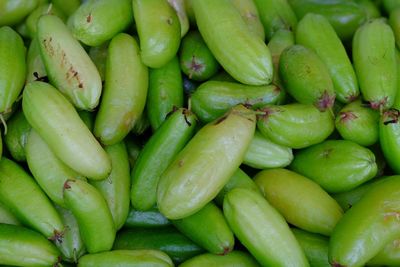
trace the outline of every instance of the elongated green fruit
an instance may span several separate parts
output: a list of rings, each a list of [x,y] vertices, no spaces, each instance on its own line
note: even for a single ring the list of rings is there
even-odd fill
[[[235,188],[225,195],[223,208],[224,214],[231,228],[236,236],[240,241],[256,259],[262,266],[309,266],[305,256],[284,218],[259,194],[247,189],[239,188]]]
[[[267,106],[262,109],[266,114],[258,118],[257,126],[261,133],[267,137],[272,141],[278,144],[297,149],[304,148],[314,144],[318,144],[327,138],[334,131],[334,122],[332,114],[328,111],[320,112],[315,106],[296,103],[278,106]]]
[[[147,210],[152,208],[157,202],[157,185],[162,174],[173,161],[175,157],[192,137],[196,128],[197,120],[196,116],[186,109],[182,108],[173,112],[152,136],[142,149],[131,173],[132,182],[131,193],[131,202],[133,207],[140,210]]]
[[[372,258],[390,242],[400,234],[400,230],[398,217],[399,211],[399,194],[400,176],[393,176],[376,185],[370,190],[350,209],[345,214],[335,228],[330,238],[329,251],[329,259],[332,266],[346,266],[350,267],[357,266],[362,266]]]
[[[76,263],[80,257],[84,255],[86,251],[79,229],[78,223],[76,219],[70,210],[61,207],[57,205],[55,205],[56,208],[61,217],[62,220],[65,226],[65,229],[63,233],[63,239],[57,248],[61,251],[63,260]]]
[[[111,213],[105,200],[101,194],[96,188],[85,182],[80,180],[68,180],[64,185],[64,200],[68,209],[71,210],[77,220],[80,232],[84,245],[89,253],[95,253],[109,250],[111,249],[116,235],[116,231]]]
[[[134,18],[140,42],[141,53],[141,57],[144,64],[152,68],[160,68],[172,59],[176,54],[179,48],[181,33],[179,20],[175,11],[168,3],[167,0],[133,0],[132,2]]]
[[[311,13],[319,14],[326,17],[335,30],[341,40],[345,41],[349,40],[353,37],[354,33],[362,23],[364,23],[366,19],[366,14],[362,8],[358,4],[353,1],[343,0],[326,1],[304,0],[287,0],[300,21],[306,14]]]
[[[157,201],[160,212],[170,219],[179,219],[193,214],[205,206],[208,202],[214,198],[237,169],[241,163],[255,130],[255,114],[240,104],[231,109],[227,114],[215,121],[208,124],[201,129],[196,134],[176,157],[162,175],[159,180],[157,192]]]
[[[258,267],[260,266],[254,258],[249,254],[245,252],[241,251],[233,251],[228,254],[221,256],[208,253],[196,256],[190,259],[179,265],[179,267],[189,267],[208,266],[231,267],[229,266],[242,267]]]
[[[390,14],[390,12],[398,7],[400,7],[400,3],[396,0],[383,0],[382,2],[384,10],[386,11],[386,13]]]
[[[92,112],[87,111],[83,110],[79,110],[81,111],[78,111],[78,114],[81,119],[90,131],[92,131],[94,126],[95,116],[96,115]]]
[[[4,204],[0,203],[0,224],[8,224],[17,225],[21,225],[21,224],[14,214],[7,208]]]
[[[67,26],[63,23],[61,19],[53,15],[45,15],[40,17],[37,24],[37,36],[40,47],[42,57],[49,79],[52,83],[58,89],[79,109],[90,110],[94,109],[98,104],[102,89],[101,79],[96,67],[86,52],[80,44],[72,35]]]
[[[110,43],[108,50],[106,69],[106,83],[99,110],[95,120],[94,132],[95,136],[105,145],[111,145],[120,142],[130,131],[141,115],[145,107],[148,84],[148,72],[147,67],[142,64],[139,53],[139,48],[134,38],[127,34],[121,33],[114,37]]]
[[[247,26],[249,31],[260,38],[260,39],[265,40],[265,34],[264,27],[261,21],[260,15],[256,5],[253,1],[254,0],[231,0],[231,2],[239,12],[242,18],[245,22]]]
[[[389,17],[389,24],[391,27],[393,31],[397,48],[400,48],[400,9],[400,5],[399,8],[397,8],[390,12]]]
[[[26,82],[30,82],[38,80],[45,81],[47,81],[47,73],[41,56],[39,44],[37,40],[37,38],[33,38],[29,46],[27,55],[26,64]]]
[[[176,228],[192,240],[197,244],[201,246],[209,252],[215,254],[224,255],[229,253],[233,250],[234,242],[234,236],[225,219],[221,210],[214,204],[210,202],[197,212],[190,216],[177,220],[173,220],[172,223]]]
[[[337,115],[335,120],[335,124],[336,128],[344,140],[349,140],[355,142],[360,145],[365,146],[369,146],[374,144],[378,141],[379,137],[379,114],[377,111],[363,105],[360,100],[349,103],[344,107],[343,107]]]
[[[269,41],[278,30],[285,29],[294,31],[296,29],[297,21],[296,15],[289,4],[287,0],[254,0],[260,14],[260,18],[262,23],[264,27],[266,37]]]
[[[44,235],[47,238],[58,242],[62,241],[62,234],[64,227],[60,217],[52,204],[41,189],[35,182],[32,177],[27,174],[20,166],[7,158],[3,157],[0,162],[0,182],[2,186],[0,188],[0,200],[23,224],[28,226]]]
[[[131,208],[129,212],[128,216],[124,224],[125,229],[126,228],[158,228],[171,225],[171,222],[164,216],[155,208],[145,211],[141,211]]]
[[[293,159],[293,153],[291,148],[277,144],[273,142],[263,135],[258,131],[256,131],[244,158],[243,163],[244,164],[257,169],[277,168],[281,167],[285,167],[289,165]]]
[[[49,146],[55,155],[69,167],[88,178],[95,179],[102,179],[106,178],[111,170],[111,163],[106,153],[83,122],[74,108],[60,92],[50,85],[42,82],[32,82],[27,85],[24,90],[22,105],[25,117],[29,123],[38,133]]]
[[[29,13],[35,9],[38,4],[39,0],[5,0],[0,2],[0,26],[9,25],[13,25],[17,24],[23,20]]]
[[[49,15],[47,14],[58,16],[62,21],[66,22],[66,18],[62,11],[59,10],[55,5],[51,4],[44,4],[46,5],[41,5],[37,7],[34,11],[30,13],[25,22],[28,34],[31,39],[35,38],[37,33],[37,23],[39,19],[42,15]]]
[[[367,148],[361,146],[351,141],[343,140],[328,140],[321,143],[302,150],[297,153],[289,168],[313,180],[328,192],[334,193],[348,191],[373,178],[377,173],[377,166],[374,154]],[[336,168],[340,165],[340,169]]]
[[[168,255],[161,251],[155,250],[116,250],[94,254],[86,255],[79,259],[78,267],[104,267],[115,266],[138,267],[173,267],[174,265],[172,261]]]
[[[386,244],[384,248],[370,260],[368,262],[365,266],[399,266],[400,264],[400,248],[399,250],[400,241],[398,237]]]
[[[354,36],[353,41],[352,51],[354,66],[359,82],[361,92],[364,99],[369,102],[372,108],[382,110],[389,108],[394,104],[397,88],[397,66],[395,50],[396,51],[394,35],[392,29],[381,19],[375,19],[366,23],[358,29]]]
[[[114,145],[104,147],[111,160],[112,170],[110,174],[106,179],[99,181],[92,181],[90,182],[94,187],[98,189],[105,199],[111,212],[116,230],[119,230],[124,224],[129,213],[130,195],[130,169],[127,151],[124,143],[121,142]]]
[[[273,73],[273,66],[271,56],[269,51],[263,40],[251,33],[248,29],[246,24],[241,17],[240,14],[229,0],[216,1],[210,0],[193,0],[191,2],[196,18],[197,25],[201,34],[210,50],[225,70],[234,78],[242,83],[252,85],[261,85],[268,84],[272,81]]]
[[[16,100],[24,86],[26,70],[25,56],[26,50],[22,38],[11,28],[7,26],[0,27],[0,114],[6,113],[10,112],[13,104]]]
[[[300,44],[314,51],[326,66],[332,79],[337,99],[344,103],[350,102],[357,98],[359,94],[358,81],[354,70],[349,58],[341,41],[337,35],[334,29],[329,22],[324,16],[310,13],[303,17],[299,23],[296,32],[296,43]]]
[[[159,128],[161,124],[165,121],[168,113],[172,112],[174,108],[179,108],[183,106],[184,96],[182,76],[178,58],[175,57],[161,68],[149,70],[149,84],[146,107],[149,120],[151,126],[154,131]]]
[[[19,226],[4,224],[0,224],[0,264],[16,266],[36,267],[45,266],[58,266],[60,253],[52,243],[40,234],[27,228]]]
[[[25,149],[27,163],[32,174],[36,181],[42,189],[52,201],[61,206],[65,207],[63,195],[63,189],[65,181],[76,179],[86,180],[86,179],[60,161],[45,142],[33,128],[31,130],[27,138]]]
[[[311,233],[295,228],[291,228],[292,231],[303,250],[310,264],[310,267],[332,267],[329,263],[328,256],[329,239],[327,237],[316,234]]]
[[[281,213],[289,223],[307,231],[321,234],[329,236],[337,223],[343,215],[343,211],[336,201],[325,192],[318,184],[307,178],[294,172],[284,169],[273,169],[271,170],[264,170],[260,172],[254,177],[255,183],[259,186],[267,201]]]
[[[168,254],[175,263],[180,263],[204,252],[204,250],[178,231],[175,227],[164,227],[163,228],[147,229],[143,229],[139,228],[119,231],[116,238],[113,248],[115,250],[128,250],[149,249],[160,250]]]
[[[85,44],[91,46],[97,46],[112,38],[116,34],[126,29],[133,21],[133,16],[131,4],[131,0],[117,0],[111,2],[107,0],[97,0],[95,1],[87,1],[79,6],[79,8],[68,18],[68,25],[74,36],[76,38]]]
[[[400,138],[399,134],[400,130],[400,122],[399,120],[400,114],[399,110],[395,109],[390,109],[381,115],[379,126],[379,140],[382,151],[385,159],[388,164],[395,173],[400,174],[400,149],[398,145],[400,142]]]
[[[366,19],[368,20],[376,18],[382,17],[381,11],[379,7],[377,2],[372,0],[355,0],[355,1],[361,9],[363,9],[366,15]]]
[[[243,104],[247,106],[251,106],[253,108],[258,108],[270,104],[277,104],[283,99],[284,92],[274,85],[256,86],[250,86],[232,82],[220,81],[207,81],[200,85],[191,96],[191,106],[194,113],[199,117],[201,121],[210,122],[221,116],[234,106],[238,104]]]
[[[204,81],[210,78],[217,72],[219,68],[219,64],[204,41],[199,32],[195,31],[191,31],[183,38],[179,54],[180,61],[180,65],[183,73],[187,75],[191,79],[198,81]]]
[[[106,71],[106,63],[109,43],[107,42],[106,42],[99,46],[91,47],[90,46],[89,52],[89,56],[97,68],[98,71],[102,81],[103,82],[105,81]]]
[[[335,93],[332,80],[328,69],[324,63],[315,52],[301,45],[295,45],[286,49],[281,55],[279,65],[279,70],[284,87],[290,95],[291,95],[299,102],[305,104],[313,104],[321,111],[329,109],[333,106],[335,99]]]
[[[23,110],[18,110],[7,122],[7,126],[8,130],[6,135],[4,137],[4,143],[13,158],[17,161],[25,161],[26,159],[25,150],[24,150],[31,127],[27,121],[22,111]]]
[[[172,6],[176,13],[180,23],[179,22],[180,25],[181,37],[185,36],[189,29],[189,19],[187,15],[185,7],[186,5],[185,0],[168,0],[168,3]]]
[[[219,206],[222,206],[225,195],[230,191],[235,188],[245,188],[253,191],[259,193],[261,193],[259,189],[259,188],[249,176],[243,171],[239,168],[238,168],[236,172],[233,174],[229,180],[220,191],[217,196],[214,200]]]
[[[273,84],[277,85],[279,88],[284,89],[283,86],[281,78],[279,74],[279,64],[281,55],[283,51],[289,47],[294,45],[295,43],[295,38],[294,34],[291,30],[285,29],[281,29],[277,31],[276,31],[269,41],[268,43],[268,47],[271,53],[273,64],[274,69],[273,76]]]

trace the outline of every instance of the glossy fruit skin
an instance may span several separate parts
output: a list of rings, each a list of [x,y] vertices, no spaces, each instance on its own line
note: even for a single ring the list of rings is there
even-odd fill
[[[271,56],[269,51],[263,40],[252,34],[248,29],[240,14],[235,8],[229,0],[218,1],[208,0],[193,0],[191,4],[196,17],[196,22],[199,30],[205,42],[222,67],[234,78],[243,84],[254,85],[263,85],[268,84],[272,81],[273,73],[273,66]]]
[[[150,138],[141,151],[135,164],[131,172],[132,183],[130,197],[132,205],[136,209],[145,211],[153,208],[157,201],[157,187],[159,180],[163,173],[173,161],[175,157],[183,148],[195,133],[197,123],[197,119],[195,115],[186,109],[180,108],[172,113],[154,134]]]
[[[30,13],[37,7],[39,1],[37,0],[6,0],[1,2],[0,7],[0,26],[9,25],[14,25],[19,23],[20,22]]]
[[[180,22],[174,9],[164,0],[132,0],[134,19],[139,37],[140,43],[142,61],[147,66],[153,68],[159,68],[163,66],[175,56],[179,48],[181,37]]]
[[[39,18],[37,25],[37,36],[42,57],[50,82],[66,96],[78,109],[91,110],[97,107],[102,90],[101,78],[96,67],[80,43],[75,39],[70,31],[59,17],[52,15],[44,15]]]
[[[180,23],[181,37],[184,37],[187,33],[189,30],[190,25],[189,24],[189,19],[186,10],[187,1],[185,0],[168,0],[168,3],[172,6],[176,13],[178,17]]]
[[[7,135],[4,136],[4,143],[14,160],[21,162],[26,160],[25,146],[27,141],[27,138],[29,134],[31,127],[27,121],[21,109],[15,113],[13,115],[7,122]]]
[[[26,50],[21,36],[11,28],[8,26],[0,27],[0,115],[11,111],[11,107],[16,100],[23,88],[25,80],[26,68],[25,58]]]
[[[338,266],[362,266],[372,258],[392,240],[399,235],[400,231],[398,216],[399,208],[399,192],[400,176],[393,176],[376,185],[370,190],[349,210],[345,214],[335,228],[331,236],[329,247],[329,259],[331,264]]]
[[[107,177],[111,170],[111,164],[107,154],[81,119],[72,105],[59,91],[49,84],[41,82],[34,82],[27,84],[24,90],[22,104],[24,115],[29,123],[45,141],[57,157],[67,165],[74,170],[88,178],[101,180]]]
[[[160,213],[157,208],[154,208],[147,211],[141,211],[131,208],[129,212],[128,216],[124,224],[124,228],[160,228],[171,225],[171,222]]]
[[[367,266],[379,266],[383,265],[386,266],[398,266],[400,263],[400,259],[399,240],[397,236],[396,238],[387,243],[383,249],[370,260],[368,261]]]
[[[399,133],[400,129],[400,124],[398,119],[400,115],[399,110],[395,109],[389,109],[381,115],[379,126],[379,138],[380,144],[384,157],[386,161],[390,167],[396,174],[400,173],[400,165],[398,160],[400,159],[400,150],[398,145],[400,142],[400,137]]]
[[[313,180],[328,192],[333,193],[348,191],[373,178],[377,173],[377,166],[375,156],[372,151],[351,141],[343,140],[328,140],[321,143],[302,150],[297,153],[290,167],[294,171],[303,175]]]
[[[27,30],[27,32],[30,38],[33,39],[36,37],[37,31],[37,22],[40,17],[40,16],[48,14],[54,15],[60,18],[61,20],[65,22],[66,21],[66,17],[65,16],[55,5],[51,4],[46,4],[44,5],[39,6],[34,10],[33,10],[26,19],[25,22]]]
[[[226,115],[202,127],[189,142],[179,153],[160,178],[157,191],[157,201],[160,212],[170,219],[178,219],[189,216],[199,210],[215,197],[239,166],[254,134],[256,121],[254,112],[241,105],[233,107]]]
[[[21,225],[21,223],[16,217],[4,204],[0,203],[0,224],[8,224],[17,225]]]
[[[257,123],[257,128],[261,133],[274,142],[281,145],[296,149],[304,148],[321,142],[327,138],[334,130],[334,120],[332,115],[329,111],[321,112],[315,107],[316,106],[297,103],[293,103],[291,104],[266,106],[260,109],[265,115],[259,116]]]
[[[229,224],[235,235],[250,252],[261,265],[265,266],[309,266],[306,258],[298,243],[285,220],[261,195],[247,189],[239,188],[235,188],[225,195],[223,208],[224,214]]]
[[[284,50],[280,56],[279,67],[279,71],[284,87],[288,93],[296,99],[299,103],[306,104],[314,104],[321,112],[331,108],[335,100],[335,93],[332,80],[328,69],[325,64],[314,51],[301,45],[296,44]]]
[[[341,219],[343,212],[341,208],[335,200],[330,196],[316,183],[306,177],[285,169],[279,169],[264,170],[258,173],[254,178],[255,183],[257,184],[267,201],[281,213],[289,223],[302,229],[313,233],[317,233],[329,236],[337,223]]]
[[[252,0],[231,0],[231,3],[234,5],[241,15],[247,26],[250,32],[259,37],[260,39],[265,40],[265,34],[264,27],[261,21],[260,14],[259,16],[260,13],[257,8],[256,3]]]
[[[46,81],[47,77],[47,74],[41,55],[39,44],[36,37],[34,38],[33,38],[29,46],[27,54],[26,65],[26,82],[30,82],[38,80]]]
[[[390,12],[389,17],[389,24],[391,27],[393,31],[397,48],[400,47],[400,19],[399,21],[400,8],[397,8]]]
[[[352,46],[352,51],[354,66],[359,81],[360,89],[364,99],[370,103],[371,107],[382,111],[391,107],[394,103],[397,90],[397,68],[395,40],[393,32],[389,25],[382,19],[375,19],[366,23],[357,30],[354,36]]]
[[[296,43],[304,46],[314,51],[324,63],[327,68],[332,80],[334,86],[336,97],[341,102],[346,103],[350,102],[357,98],[360,92],[359,91],[357,78],[351,62],[341,41],[337,35],[334,29],[326,18],[321,15],[311,13],[303,17],[296,28]]]
[[[209,253],[199,255],[192,258],[179,265],[179,267],[188,267],[207,266],[211,266],[228,267],[232,266],[243,267],[260,267],[259,263],[249,254],[245,252],[237,250],[238,251],[233,251],[226,255],[222,256]]]

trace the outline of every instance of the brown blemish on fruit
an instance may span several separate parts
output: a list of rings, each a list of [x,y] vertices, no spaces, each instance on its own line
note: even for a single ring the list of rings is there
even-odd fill
[[[344,265],[342,265],[336,262],[331,263],[331,266],[334,267],[347,267]]]
[[[321,154],[321,157],[324,158],[328,158],[330,154],[331,154],[334,149],[332,148],[327,148],[329,149],[325,149]]]
[[[316,103],[316,107],[322,112],[332,107],[334,103],[335,99],[335,95],[330,95],[328,91],[326,89],[323,94],[321,96],[317,101]]]
[[[90,12],[89,14],[86,18],[86,22],[89,23],[92,21],[92,15]]]
[[[178,162],[178,166],[181,167],[184,165],[184,161],[183,160],[179,160]]]
[[[350,121],[358,118],[358,116],[353,113],[354,112],[348,111],[346,112],[341,112],[338,114],[340,119],[341,124],[342,123],[346,123]]]
[[[400,116],[400,111],[398,109],[392,108],[383,113],[383,124],[386,125],[392,123],[397,123]]]
[[[168,25],[172,25],[173,23],[173,18],[169,17],[168,16],[167,20],[166,20]]]

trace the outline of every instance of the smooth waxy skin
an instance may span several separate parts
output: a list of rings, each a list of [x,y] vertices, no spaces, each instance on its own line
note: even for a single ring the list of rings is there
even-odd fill
[[[393,176],[376,185],[370,190],[350,209],[345,214],[335,228],[331,236],[329,247],[329,259],[331,264],[335,266],[345,266],[349,267],[358,266],[362,266],[372,258],[400,233],[400,226],[398,218],[399,208],[399,194],[400,176]]]
[[[185,6],[186,8],[186,0],[168,0],[168,3],[172,6],[176,13],[180,23],[181,37],[185,36],[189,29],[189,19],[186,13]]]
[[[139,48],[134,38],[127,34],[121,33],[113,38],[109,46],[106,67],[106,79],[104,91],[95,123],[94,130],[95,135],[104,145],[111,145],[119,142],[128,134],[141,115],[145,107],[148,84],[148,69],[143,64],[140,58]]]
[[[103,83],[105,79],[106,68],[106,64],[108,51],[108,46],[109,44],[110,43],[106,42],[102,44],[102,45],[94,47],[90,47],[89,52],[89,56],[97,68],[98,71],[102,81]]]
[[[152,209],[147,211],[141,211],[133,209],[130,209],[128,216],[124,224],[125,229],[126,228],[158,228],[171,225],[171,222],[164,216],[155,208]]]
[[[341,109],[337,116],[336,115],[335,124],[336,128],[342,137],[343,139],[352,141],[357,143],[363,146],[369,146],[375,144],[379,139],[379,114],[377,111],[365,106],[359,100],[350,103]]]
[[[111,212],[116,230],[119,230],[124,224],[129,212],[130,194],[130,169],[127,151],[124,143],[121,142],[114,145],[104,147],[111,160],[112,170],[110,174],[106,179],[99,181],[91,181],[91,184],[102,194],[106,201]]]
[[[397,72],[396,51],[394,35],[392,29],[381,19],[375,19],[366,23],[358,29],[353,38],[352,51],[354,67],[359,81],[360,89],[364,99],[370,103],[372,108],[382,110],[389,108],[394,104],[397,90]]]
[[[196,213],[190,216],[177,220],[173,220],[172,223],[180,232],[184,234],[196,243],[211,253],[221,255],[229,254],[233,250],[234,242],[234,236],[226,221],[222,212],[216,205],[210,202]]]
[[[0,26],[7,25],[13,25],[17,24],[23,20],[31,11],[33,11],[38,4],[39,0],[5,0],[0,2]]]
[[[179,263],[202,253],[204,253],[204,250],[178,231],[175,227],[165,227],[164,228],[146,229],[142,229],[140,228],[125,230],[118,232],[113,248],[115,250],[124,249],[122,250],[151,249],[160,250],[168,254],[175,263]]]
[[[172,261],[167,254],[163,252],[155,250],[116,250],[93,254],[86,255],[79,259],[78,267],[105,267],[114,266],[137,267],[173,267],[174,265]]]
[[[74,108],[62,94],[50,85],[42,82],[32,82],[27,85],[24,90],[22,105],[25,117],[29,123],[38,133],[49,146],[55,155],[69,167],[88,178],[95,179],[103,179],[107,177],[111,170],[111,164],[107,154],[83,122]]]
[[[37,183],[52,201],[61,206],[65,207],[63,192],[64,183],[68,180],[78,179],[87,180],[78,173],[67,166],[57,158],[50,148],[34,129],[32,129],[27,137],[25,149],[26,159],[30,170]]]
[[[6,224],[21,225],[21,224],[17,218],[15,216],[4,204],[0,203],[0,224]]]
[[[278,31],[282,29],[295,30],[297,22],[297,19],[295,14],[287,0],[255,0],[254,2],[256,5],[260,14],[260,18],[262,23],[264,27],[266,38],[269,40]]]
[[[264,266],[309,266],[306,258],[285,220],[261,195],[247,189],[239,188],[235,188],[225,195],[223,208],[224,214],[231,228],[236,236],[255,258],[258,262]]]
[[[0,264],[16,266],[36,267],[47,266],[58,266],[59,258],[60,254],[56,247],[47,239],[35,231],[19,226],[4,224],[0,224]]]
[[[289,165],[293,159],[293,153],[291,148],[277,144],[273,142],[263,135],[258,131],[256,131],[248,149],[244,158],[243,163],[244,164],[254,168],[259,169],[275,168],[284,167]]]
[[[256,86],[249,86],[233,82],[219,81],[207,81],[200,85],[191,96],[191,106],[193,111],[199,118],[202,122],[209,122],[216,119],[221,116],[234,106],[238,104],[242,104],[249,105],[253,108],[263,107],[267,104],[277,104],[283,99],[284,92],[274,85]]]
[[[149,120],[153,131],[159,128],[162,123],[166,120],[167,114],[173,111],[174,108],[179,108],[183,106],[184,96],[182,76],[178,58],[175,56],[172,60],[162,67],[157,69],[149,69],[149,84],[146,107]]]
[[[325,192],[318,184],[307,178],[294,172],[284,169],[274,169],[270,170],[264,170],[258,173],[254,178],[254,180],[269,203],[277,209],[285,218],[288,222],[304,230],[329,236],[337,223],[343,215],[343,211],[336,201]]]
[[[65,226],[65,229],[63,233],[63,241],[59,244],[58,248],[62,254],[63,260],[70,262],[77,262],[79,258],[85,254],[86,250],[81,237],[79,230],[78,222],[70,210],[63,208],[59,206],[55,205],[55,207],[60,215],[63,222]]]
[[[65,22],[66,21],[66,17],[65,16],[55,5],[51,4],[47,4],[39,6],[34,10],[34,11],[30,13],[25,22],[28,34],[31,39],[35,38],[37,33],[37,22],[40,17],[40,16],[48,14],[57,16]]]
[[[115,238],[116,232],[112,216],[106,201],[101,194],[96,188],[85,182],[80,180],[68,180],[64,186],[64,200],[68,209],[71,210],[77,220],[83,242],[86,248],[89,253],[95,253],[109,250],[111,249]]]
[[[284,86],[288,93],[292,96],[299,102],[303,104],[314,104],[319,110],[324,111],[332,107],[335,100],[335,93],[332,80],[330,76],[329,71],[323,61],[319,58],[317,54],[310,49],[300,45],[294,45],[282,52],[279,63],[279,72]]]
[[[73,36],[61,19],[53,15],[44,15],[38,20],[37,27],[37,36],[40,47],[42,57],[49,79],[55,87],[61,91],[78,109],[91,110],[97,106],[99,101],[102,89],[101,79],[96,67],[86,52],[77,40]]]
[[[341,40],[351,40],[354,33],[357,29],[366,19],[366,14],[363,9],[358,6],[354,1],[342,0],[322,1],[308,0],[287,0],[293,9],[296,14],[298,19],[302,19],[307,13],[314,13],[322,15],[327,18],[335,30]]]
[[[382,151],[387,163],[396,174],[400,173],[400,166],[399,162],[400,158],[400,123],[398,119],[400,115],[398,110],[394,109],[390,109],[382,114],[379,125],[379,140]]]
[[[131,174],[132,180],[131,195],[131,202],[133,207],[140,210],[150,210],[157,202],[157,185],[162,174],[173,161],[175,157],[192,137],[196,129],[197,119],[195,115],[186,109],[182,108],[172,113],[161,126],[150,138],[140,153]]]
[[[359,94],[358,82],[352,65],[344,47],[341,41],[337,35],[334,29],[329,22],[324,16],[316,14],[307,14],[299,23],[296,30],[296,43],[304,46],[314,51],[325,64],[332,79],[337,99],[343,103],[347,103],[355,99]]]
[[[196,18],[197,25],[204,40],[211,51],[223,68],[234,78],[242,83],[252,85],[261,85],[268,84],[272,81],[273,73],[273,66],[271,56],[269,51],[262,39],[252,34],[238,12],[229,0],[218,1],[208,0],[193,0],[191,2]]]
[[[172,59],[176,54],[179,48],[181,36],[180,23],[174,9],[170,6],[166,0],[132,0],[134,18],[140,42],[141,53],[141,57],[144,64],[152,68],[160,68]]]
[[[399,2],[396,0],[382,0],[384,9],[388,14],[393,10],[400,6]]]
[[[183,73],[184,73],[191,79],[197,81],[204,81],[208,79],[213,76],[217,72],[219,68],[219,64],[204,41],[199,32],[195,31],[191,31],[183,38],[179,54],[180,64]]]
[[[47,79],[47,73],[42,59],[41,56],[39,44],[37,40],[37,38],[33,38],[29,46],[27,55],[26,64],[26,82],[30,82],[38,80],[43,80]]]
[[[19,165],[4,157],[1,158],[0,165],[0,182],[2,186],[0,188],[0,201],[24,224],[39,232],[49,239],[54,239],[57,243],[62,237],[62,231],[64,230],[64,226],[59,215],[47,197],[31,176],[28,175]]]
[[[389,24],[391,27],[393,31],[397,48],[399,48],[400,46],[400,8],[397,8],[390,12],[389,17]]]
[[[54,5],[65,14],[66,17],[68,17],[72,15],[79,7],[81,4],[81,0],[71,0],[67,1],[61,0],[51,0],[52,4]]]
[[[239,12],[241,15],[247,26],[249,31],[260,38],[260,39],[265,40],[265,35],[264,28],[259,15],[260,12],[258,10],[256,4],[252,1],[254,0],[231,0],[231,2]]]
[[[279,106],[267,106],[261,110],[266,113],[258,119],[257,126],[258,130],[264,135],[276,143],[282,145],[292,148],[298,149],[307,147],[311,145],[319,143],[326,139],[334,130],[334,121],[331,113],[327,111],[321,113],[315,106],[296,103]]]
[[[25,58],[26,50],[22,38],[14,30],[7,26],[0,27],[0,114],[11,112],[11,108],[23,88],[25,80],[26,68]]]
[[[79,8],[68,18],[68,25],[75,37],[76,38],[85,44],[91,46],[97,46],[112,38],[116,34],[126,29],[133,21],[133,15],[131,5],[131,0],[118,0],[114,1],[102,0],[97,0],[95,1],[87,1],[79,6]]]
[[[295,228],[291,228],[292,231],[303,250],[309,262],[311,267],[332,267],[329,263],[328,256],[329,239],[327,237],[316,234],[311,233]]]
[[[196,256],[190,259],[179,265],[179,267],[195,267],[199,266],[218,267],[228,267],[232,266],[239,267],[258,267],[260,266],[254,258],[249,254],[245,252],[239,251],[233,251],[228,254],[223,256],[208,253]]]
[[[255,130],[255,113],[240,105],[233,108],[225,115],[219,119],[204,126],[188,143],[164,172],[160,178],[157,191],[157,201],[160,212],[170,219],[179,219],[191,215],[199,210],[214,198],[237,169],[241,163]]]
[[[220,191],[217,196],[214,200],[219,206],[222,206],[225,195],[230,191],[235,188],[245,188],[253,191],[259,193],[261,193],[259,189],[259,188],[249,176],[243,171],[239,168],[237,170],[232,176],[229,180]]]
[[[7,133],[4,137],[4,141],[5,145],[13,158],[17,161],[25,161],[26,159],[25,150],[24,150],[31,127],[27,121],[21,109],[11,117],[7,122]]]
[[[385,247],[369,261],[366,265],[369,266],[399,266],[400,262],[400,252],[399,245],[400,240],[397,238],[385,245]]]
[[[329,140],[302,150],[297,153],[289,168],[315,181],[328,192],[333,193],[348,191],[373,178],[377,173],[377,166],[374,154],[367,148],[361,146],[351,141],[343,140]],[[336,168],[340,163],[340,169]]]

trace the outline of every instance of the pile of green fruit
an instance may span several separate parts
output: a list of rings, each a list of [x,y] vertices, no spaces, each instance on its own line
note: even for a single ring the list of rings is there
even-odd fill
[[[400,266],[400,51],[400,0],[50,0],[0,0],[0,266],[159,267],[251,267],[260,266],[283,267],[319,267]]]

